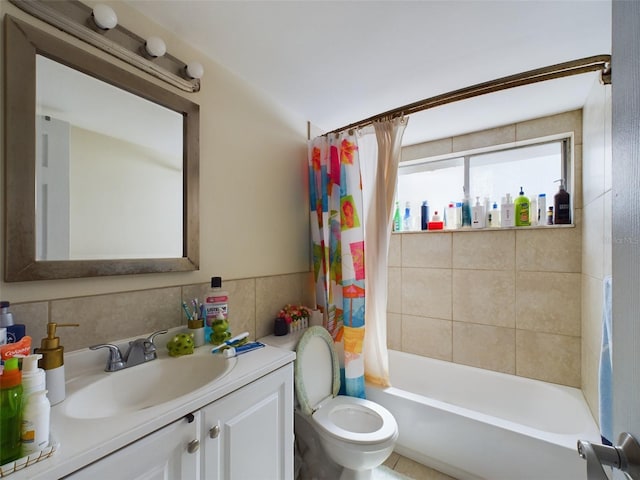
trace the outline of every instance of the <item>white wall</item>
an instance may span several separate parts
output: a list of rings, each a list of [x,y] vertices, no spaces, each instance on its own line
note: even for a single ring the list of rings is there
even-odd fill
[[[602,282],[604,277],[612,274],[612,253],[611,230],[612,206],[611,145],[611,86],[603,86],[596,81],[593,86],[583,111],[583,226],[582,261],[582,388],[594,417],[598,419],[598,368],[601,340],[603,289]]]
[[[205,72],[200,92],[193,94],[178,92],[200,105],[200,270],[196,272],[13,283],[0,283],[1,297],[12,302],[21,302],[206,282],[213,275],[221,275],[225,280],[309,271],[306,160],[307,121],[281,108],[245,82],[221,66],[209,60],[168,31],[164,30],[121,2],[111,2],[123,26],[144,38],[152,34],[162,36],[171,54],[186,61],[196,59],[204,65]],[[1,1],[0,15],[8,14],[38,26],[51,33],[67,40],[67,36],[31,17],[6,1]],[[139,75],[145,75],[101,52],[97,54]],[[89,49],[76,39],[69,39],[70,43]],[[172,87],[148,77],[152,81],[168,89]]]

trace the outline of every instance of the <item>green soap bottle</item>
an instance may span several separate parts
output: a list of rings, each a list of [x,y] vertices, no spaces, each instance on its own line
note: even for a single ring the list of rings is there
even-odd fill
[[[5,360],[3,373],[0,376],[0,466],[18,459],[21,457],[21,433],[22,411],[22,397],[23,390],[21,380],[21,373],[18,367],[18,358],[10,358]]]
[[[518,197],[514,200],[515,214],[515,226],[530,226],[530,203],[528,198],[524,194],[523,188],[521,187]]]

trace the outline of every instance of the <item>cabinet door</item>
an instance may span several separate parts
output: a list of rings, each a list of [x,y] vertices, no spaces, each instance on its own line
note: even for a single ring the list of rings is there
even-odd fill
[[[293,368],[290,364],[217,401],[201,410],[203,416],[202,449],[203,480],[245,480],[250,479],[271,480],[293,480]]]
[[[72,474],[64,479],[81,480],[106,480],[121,479],[144,480],[189,479],[200,479],[200,413],[196,412],[192,417],[183,419],[173,423],[98,461]]]

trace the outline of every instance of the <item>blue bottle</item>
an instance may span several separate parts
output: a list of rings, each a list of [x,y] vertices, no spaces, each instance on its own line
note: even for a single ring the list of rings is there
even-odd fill
[[[427,202],[426,200],[422,202],[421,211],[421,230],[428,230],[429,216],[429,211],[428,200]]]
[[[0,301],[0,327],[6,328],[7,332],[7,343],[16,343],[24,337],[26,332],[26,328],[24,324],[14,324],[13,315],[9,312],[10,302],[6,301]]]

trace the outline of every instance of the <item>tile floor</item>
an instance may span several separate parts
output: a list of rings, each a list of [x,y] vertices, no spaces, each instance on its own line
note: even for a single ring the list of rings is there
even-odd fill
[[[388,468],[376,472],[376,480],[456,480],[454,478],[423,465],[408,458],[402,456],[394,452],[383,465]]]

